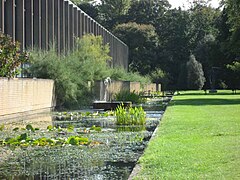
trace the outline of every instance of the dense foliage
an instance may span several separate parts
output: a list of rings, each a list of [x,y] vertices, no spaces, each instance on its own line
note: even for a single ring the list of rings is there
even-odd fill
[[[139,94],[135,92],[129,92],[128,90],[125,90],[121,91],[115,95],[115,100],[120,101],[131,101],[133,103],[138,104],[142,103],[146,101],[141,95],[142,94]]]
[[[14,138],[14,136],[8,137],[4,139],[0,139],[0,146],[7,146],[14,147],[21,146],[19,147],[38,146],[54,146],[75,145],[90,145],[91,143],[95,144],[99,144],[99,142],[90,142],[88,138],[79,136],[73,136],[73,135],[66,138],[58,137],[50,137],[52,138],[40,137],[39,138],[33,137],[35,133],[41,129],[38,128],[33,128],[32,125],[28,124],[25,128],[20,129],[16,127],[12,130],[17,134]],[[56,128],[49,125],[47,129],[46,133],[50,131],[53,133],[55,132],[65,134],[69,131],[71,132],[71,128],[66,129],[62,128]],[[45,130],[41,130],[43,134],[44,131]]]
[[[91,98],[88,82],[93,82],[94,80],[101,79],[108,76],[107,71],[107,61],[112,60],[108,55],[109,49],[107,45],[102,45],[102,37],[96,37],[92,35],[87,35],[81,39],[77,40],[78,48],[73,51],[65,56],[58,56],[56,52],[53,47],[50,51],[35,51],[31,53],[32,57],[32,64],[30,68],[30,72],[34,77],[41,78],[47,78],[54,79],[57,99],[57,106],[62,106],[83,105],[87,103]],[[86,97],[81,99],[81,102],[79,97]]]
[[[135,107],[125,108],[122,106],[118,106],[118,108],[116,110],[117,125],[145,125],[146,123],[146,114],[142,107]]]
[[[156,61],[157,61],[156,56],[156,52],[158,44],[158,37],[155,31],[155,28],[151,25],[143,25],[135,23],[129,23],[123,24],[116,26],[115,31],[114,29],[114,34],[124,41],[124,42],[128,44],[129,50],[129,65],[131,70],[139,72],[141,74],[145,74],[155,67]]]
[[[109,55],[109,45],[103,45],[102,37],[90,35],[85,35],[82,39],[78,39],[77,42],[78,46],[74,51],[64,56],[59,56],[54,48],[48,51],[38,50],[31,52],[32,63],[29,70],[33,77],[42,78],[47,78],[55,80],[55,85],[56,97],[57,101],[56,103],[58,108],[65,107],[78,107],[83,105],[87,105],[91,102],[93,98],[93,94],[91,91],[91,84],[96,80],[102,80],[109,76],[113,80],[139,81],[143,83],[147,82],[149,78],[145,78],[136,73],[125,72],[124,70],[120,69],[110,69],[108,66],[108,62],[111,61],[111,57]]]
[[[111,1],[101,0],[99,4],[93,4],[93,6],[98,12],[97,19],[106,27],[113,32],[129,46],[130,52],[130,69],[145,75],[147,74],[151,75],[155,73],[160,69],[167,75],[168,82],[164,89],[180,89],[189,88],[184,85],[187,81],[186,68],[186,64],[191,54],[195,55],[196,59],[201,63],[206,81],[204,86],[211,89],[214,85],[218,88],[223,87],[234,88],[236,87],[229,76],[237,76],[237,72],[229,71],[228,64],[233,64],[234,61],[239,62],[240,52],[240,18],[239,11],[240,3],[236,0],[228,0],[222,1],[221,8],[212,8],[207,0],[195,1],[191,3],[189,9],[172,8],[167,0],[160,1],[154,0],[144,1],[146,0],[127,0],[123,1],[117,0]]]
[[[203,85],[204,87],[205,80],[204,73],[202,67],[202,65],[196,60],[194,55],[191,55],[189,60],[186,65],[187,69],[187,81],[188,87],[189,89],[198,90],[202,89]]]
[[[22,53],[20,50],[20,44],[17,42],[13,42],[11,37],[7,35],[4,35],[1,31],[0,33],[0,77],[6,77],[10,78],[14,77],[20,73],[20,65],[27,62],[28,61],[28,57],[27,53]]]

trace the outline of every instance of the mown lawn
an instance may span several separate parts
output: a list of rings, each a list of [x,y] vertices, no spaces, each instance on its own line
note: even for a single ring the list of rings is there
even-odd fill
[[[203,93],[199,92],[183,92],[179,95],[175,96],[173,100],[165,113],[156,135],[149,144],[144,154],[139,161],[141,168],[141,172],[133,179],[240,179],[240,94],[234,95],[229,92],[225,91],[212,95]]]

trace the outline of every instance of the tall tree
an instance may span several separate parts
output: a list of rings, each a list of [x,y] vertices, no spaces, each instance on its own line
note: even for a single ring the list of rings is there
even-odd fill
[[[229,44],[231,48],[230,48],[232,53],[236,56],[237,59],[239,59],[240,55],[240,15],[239,11],[240,7],[240,1],[238,0],[226,0],[225,2],[225,6],[227,11],[228,17],[228,22],[231,28],[232,29],[230,29],[232,33],[231,38]]]
[[[117,26],[114,30],[114,34],[115,34],[128,45],[129,49],[130,70],[134,71],[138,71],[142,74],[148,74],[152,69],[156,67],[157,53],[158,41],[158,37],[155,31],[155,28],[151,25],[142,25],[135,23],[127,23],[125,24],[121,24]]]
[[[127,13],[129,9],[131,4],[131,0],[101,0],[101,2],[99,6],[100,17],[99,17],[102,23],[107,29],[112,30],[116,25],[120,23],[125,22],[125,17],[124,17]]]
[[[228,74],[230,78],[228,80],[228,84],[230,88],[234,91],[235,91],[235,90],[240,88],[240,62],[236,61],[235,60],[232,64],[228,64],[227,67],[229,71],[228,70]]]
[[[210,35],[210,34],[216,37],[218,30],[214,27],[217,18],[219,17],[220,13],[220,11],[214,8],[212,8],[209,4],[208,6],[208,1],[202,0],[198,1],[194,1],[194,2],[189,10],[190,20],[191,18],[191,24],[190,33],[191,39],[190,39],[192,51],[198,44],[198,42],[202,40],[206,35]]]
[[[168,1],[166,0],[133,0],[130,8],[128,12],[128,21],[135,22],[139,24],[151,24],[156,27],[157,24],[159,24],[159,20],[163,17],[165,12],[170,8],[170,5]]]
[[[98,6],[91,3],[80,3],[79,5],[78,3],[78,7],[85,12],[91,17],[95,20],[98,21],[99,19],[99,11]]]
[[[222,57],[223,55],[220,49],[220,45],[217,42],[213,35],[206,35],[198,44],[194,51],[197,59],[202,64],[207,83],[207,87],[210,87],[210,83],[212,72],[212,68],[223,68],[224,66],[224,64],[222,64]]]
[[[227,1],[223,1],[225,2],[225,6],[227,10],[229,19],[229,22],[232,26],[232,31],[235,31],[240,28],[240,12],[239,14],[240,6],[240,1],[238,0],[225,0]]]
[[[93,4],[97,2],[94,0],[72,0],[72,2],[74,2],[76,4],[89,3]]]
[[[173,9],[167,11],[162,21],[162,27],[157,27],[158,29],[158,33],[161,45],[159,52],[158,64],[166,71],[170,73],[173,79],[174,80],[170,83],[176,86],[181,69],[182,64],[185,64],[188,60],[190,52],[189,35],[189,16],[186,11],[184,11],[180,9]]]
[[[187,78],[188,88],[190,89],[194,89],[199,90],[203,88],[205,81],[204,73],[202,67],[201,63],[200,63],[196,60],[194,55],[190,55],[190,58],[186,65],[187,69]]]

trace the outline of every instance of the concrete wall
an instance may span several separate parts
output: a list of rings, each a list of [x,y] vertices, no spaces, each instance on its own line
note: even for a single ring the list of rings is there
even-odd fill
[[[108,101],[113,99],[115,94],[125,90],[125,91],[129,91],[133,92],[135,87],[135,86],[138,87],[137,85],[134,85],[138,83],[134,83],[127,81],[111,81],[111,83],[109,87],[107,87],[105,86],[103,81],[95,81],[94,84],[93,91],[96,100],[100,100],[101,101],[106,100]],[[139,86],[140,88],[140,84],[139,82]],[[135,92],[137,92],[136,90]]]
[[[129,81],[112,81],[112,82],[109,88],[109,92],[110,100],[114,99],[115,94],[116,94],[122,91],[130,91],[130,86],[128,85],[130,85]]]
[[[140,82],[129,82],[130,90],[130,92],[140,93],[141,91],[141,86]]]
[[[142,91],[145,92],[152,92],[161,91],[161,85],[159,84],[153,83],[149,83],[151,84],[147,84],[143,87]]]
[[[121,81],[112,81],[109,87],[106,90],[106,87],[103,82],[104,81],[96,81],[94,84],[93,91],[95,95],[95,99],[98,100],[102,101],[106,99],[107,101],[114,99],[115,94],[116,94],[122,91],[126,91],[138,93],[142,92],[146,92],[144,93],[147,94],[151,92],[161,91],[161,86],[162,85],[153,83],[147,84],[143,87],[141,87],[140,82]],[[105,96],[105,92],[107,92],[107,93]],[[106,98],[104,97],[106,96]]]
[[[0,120],[17,113],[20,113],[32,111],[38,111],[42,109],[48,109],[50,110],[54,105],[54,82],[53,80],[33,79],[14,79],[0,78],[0,95],[1,93],[0,100]]]

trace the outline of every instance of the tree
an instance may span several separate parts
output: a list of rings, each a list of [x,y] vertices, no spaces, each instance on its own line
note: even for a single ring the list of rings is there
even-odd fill
[[[164,15],[166,12],[170,7],[170,5],[168,1],[166,0],[160,0],[162,1],[156,0],[133,0],[130,8],[128,12],[128,21],[133,22],[135,22],[139,24],[150,24],[152,25],[156,28],[157,25],[160,25],[160,20]]]
[[[210,82],[211,82],[212,69],[213,67],[224,68],[224,55],[221,51],[221,47],[220,45],[212,35],[206,35],[198,44],[194,51],[197,59],[202,64],[204,73],[206,77],[206,87],[210,88],[211,84]]]
[[[217,18],[219,17],[220,13],[220,11],[211,7],[212,6],[208,5],[208,2],[204,0],[200,0],[202,1],[194,1],[194,2],[189,10],[190,17],[191,23],[190,31],[189,31],[191,39],[190,40],[191,44],[191,48],[193,51],[196,47],[199,41],[201,41],[205,36],[210,34],[216,37],[218,30],[214,27]]]
[[[236,92],[237,91],[235,90],[240,88],[240,62],[236,61],[235,60],[232,64],[228,64],[227,66],[229,78],[228,83],[229,87],[233,89],[232,90]]]
[[[72,0],[72,2],[74,2],[76,4],[83,4],[81,3],[85,4],[83,3],[89,3],[93,4],[97,2],[94,0]]]
[[[129,62],[130,70],[134,71],[138,71],[140,74],[144,75],[149,74],[151,70],[153,70],[156,66],[157,57],[158,37],[155,31],[155,28],[151,25],[142,25],[135,23],[124,23],[126,24],[121,24],[117,26],[114,30],[114,34],[122,40],[128,45],[129,49]]]
[[[191,89],[202,89],[203,85],[204,87],[205,80],[204,73],[202,67],[202,65],[196,60],[194,55],[190,55],[190,58],[186,65],[187,69],[187,78],[188,88]]]
[[[98,6],[95,5],[91,3],[81,3],[77,5],[79,6],[78,7],[86,13],[95,20],[98,21],[99,19],[98,20],[99,16],[99,13]]]
[[[180,9],[180,8],[178,9],[168,10],[165,14],[164,18],[163,18],[161,27],[156,27],[159,29],[157,30],[159,37],[161,46],[159,46],[158,62],[157,63],[163,70],[169,73],[172,78],[172,82],[171,83],[172,89],[176,89],[178,78],[180,74],[182,65],[185,64],[188,60],[190,52],[189,23],[189,16],[187,12]]]
[[[228,14],[229,21],[228,21],[232,26],[232,31],[237,31],[240,27],[240,16],[239,12],[240,6],[240,1],[238,0],[226,0],[225,2],[225,6],[227,10]]]
[[[187,66],[186,64],[188,63],[185,63],[181,65],[180,70],[179,77],[178,75],[177,81],[177,85],[176,89],[179,90],[187,90],[188,88],[187,77],[188,75]]]
[[[154,82],[158,84],[161,84],[164,90],[166,88],[169,81],[169,75],[161,69],[160,68],[156,68],[155,70],[150,73],[150,75],[152,82]]]
[[[225,3],[225,7],[227,12],[228,18],[228,23],[230,26],[231,35],[229,44],[231,52],[236,58],[240,57],[240,16],[239,12],[240,6],[240,1],[238,0],[226,0]]]
[[[99,6],[99,18],[104,27],[105,27],[110,30],[112,30],[117,24],[124,23],[125,21],[125,16],[127,13],[129,9],[131,4],[131,0],[101,0],[101,2]]]
[[[11,37],[7,35],[4,35],[1,31],[0,33],[0,77],[6,77],[10,78],[14,77],[20,73],[20,65],[24,63],[28,62],[29,58],[28,59],[28,54],[24,52],[22,53],[20,50],[20,43],[16,42],[13,42]]]

